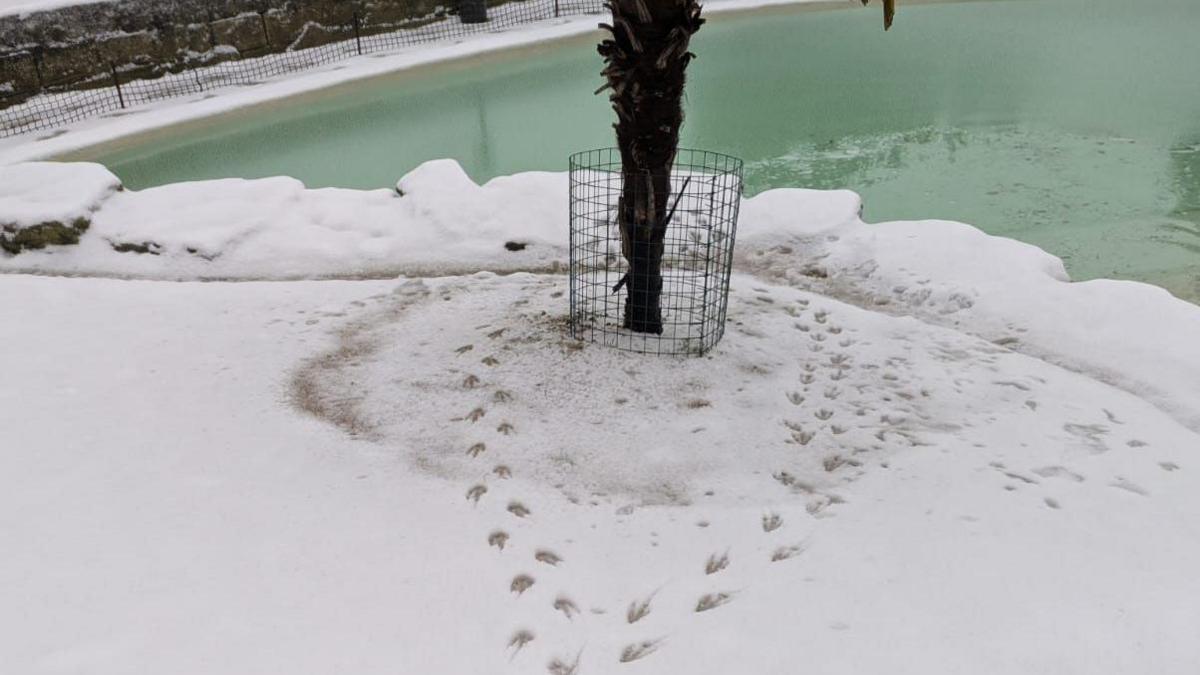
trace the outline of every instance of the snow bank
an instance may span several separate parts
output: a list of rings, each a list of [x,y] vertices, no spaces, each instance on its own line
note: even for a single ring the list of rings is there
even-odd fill
[[[281,279],[439,273],[467,270],[503,271],[558,268],[566,265],[568,233],[567,175],[562,173],[528,172],[476,184],[454,160],[435,160],[422,165],[399,180],[395,190],[308,189],[298,180],[285,177],[188,182],[113,194],[94,215],[92,228],[79,246],[0,258],[0,271],[178,280],[197,279]],[[743,240],[762,248],[797,231],[820,231],[856,221],[862,202],[853,192],[790,189],[769,191],[745,202],[741,228]],[[79,165],[47,164],[14,165],[8,170],[19,175],[24,167],[61,167],[60,177],[69,177]],[[22,193],[21,200],[32,201],[37,195]],[[36,179],[24,182],[36,193]],[[524,248],[509,251],[510,242]],[[0,209],[0,223],[8,215]]]
[[[74,5],[93,4],[106,0],[0,0],[0,16],[11,15],[22,15],[40,11],[45,11]]]
[[[91,229],[78,246],[37,251],[0,259],[0,270],[163,279],[281,279],[358,276],[393,276],[402,272],[444,273],[456,270],[554,268],[565,256],[566,180],[562,174],[530,173],[496,179],[483,186],[473,183],[457,163],[446,160],[426,163],[400,181],[396,190],[306,189],[300,181],[284,177],[253,180],[229,179],[175,184],[112,195],[93,216]],[[30,192],[22,192],[17,205],[31,202],[40,194],[36,180],[27,180]],[[54,165],[17,165],[8,170],[18,174],[27,166],[38,168]],[[507,250],[510,242],[523,245],[522,250]],[[11,216],[0,209],[0,222]]]
[[[0,228],[20,229],[46,223],[70,224],[79,221],[87,221],[105,199],[121,188],[120,180],[102,165],[90,163],[66,163],[33,162],[24,164],[0,167]]]
[[[475,184],[454,161],[440,160],[424,164],[398,181],[397,190],[308,189],[292,178],[205,181],[113,193],[114,178],[94,165],[62,165],[52,187],[38,177],[55,165],[35,164],[7,168],[27,189],[0,203],[0,222],[29,214],[28,203],[55,204],[52,195],[71,194],[76,200],[61,207],[69,214],[103,199],[79,245],[0,257],[0,271],[163,279],[281,279],[442,274],[478,271],[553,271],[566,265],[568,211],[566,174],[530,172]],[[1060,260],[1033,246],[984,233],[968,225],[943,221],[866,224],[860,219],[861,201],[853,192],[780,189],[745,200],[739,226],[737,266],[744,271],[870,307],[946,325],[1101,378],[1151,400],[1193,429],[1200,429],[1200,309],[1156,287],[1132,282],[1102,281],[1070,283]],[[70,190],[67,178],[85,178],[81,190]],[[525,246],[509,251],[509,242]]]
[[[1032,245],[987,234],[966,224],[943,221],[894,222],[869,224],[856,220],[833,227],[816,229],[809,223],[775,222],[774,241],[787,241],[791,246],[768,248],[742,247],[740,261],[760,275],[874,307],[971,332],[1003,346],[1042,357],[1119,386],[1151,400],[1193,429],[1200,430],[1200,308],[1158,287],[1131,281],[1099,280],[1071,283],[1060,259]]]

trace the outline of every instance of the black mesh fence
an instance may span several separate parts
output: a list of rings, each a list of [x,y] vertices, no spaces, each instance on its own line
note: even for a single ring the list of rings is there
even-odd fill
[[[722,338],[726,317],[730,274],[743,177],[742,160],[724,155],[700,150],[680,150],[669,178],[665,233],[661,250],[649,254],[661,258],[661,293],[652,300],[636,300],[646,296],[631,290],[639,267],[647,269],[636,245],[623,241],[618,215],[626,185],[619,152],[611,148],[577,153],[570,158],[570,309],[572,337],[632,351],[659,354],[704,354]],[[660,332],[634,331],[629,326],[645,319],[649,313]],[[637,303],[655,304],[649,312]]]
[[[344,39],[308,48],[278,50],[271,42],[269,31],[263,30],[263,45],[255,50],[216,46],[215,57],[227,60],[194,67],[176,63],[177,72],[147,74],[137,67],[109,64],[103,75],[69,83],[44,82],[37,52],[10,54],[0,60],[0,68],[36,75],[37,87],[19,91],[0,82],[0,139],[55,127],[160,100],[203,93],[223,87],[247,85],[369,53],[380,53],[426,43],[455,40],[474,34],[501,31],[511,27],[560,17],[604,12],[603,0],[515,0],[486,9],[486,21],[481,21],[481,0],[463,0],[453,11],[439,11],[429,16],[388,24],[364,24],[356,12],[348,25],[322,28]]]

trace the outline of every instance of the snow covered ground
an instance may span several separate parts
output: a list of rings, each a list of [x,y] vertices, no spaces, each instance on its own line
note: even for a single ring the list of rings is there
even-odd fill
[[[799,663],[817,672],[1194,673],[1197,625],[1195,436],[1136,397],[958,333],[867,312],[809,294],[738,278],[733,316],[740,322],[712,360],[656,361],[595,348],[569,349],[540,312],[561,315],[562,278],[524,275],[415,282],[321,282],[210,284],[4,277],[23,321],[4,324],[6,388],[3,426],[14,445],[4,454],[3,640],[13,672],[538,672],[555,658],[582,663],[579,672],[794,672]],[[294,396],[342,424],[360,424],[358,440],[288,409]],[[630,665],[619,662],[625,648],[655,640],[657,651]],[[723,593],[728,604],[696,613],[703,596]],[[646,601],[650,614],[629,624],[628,605]],[[518,653],[506,645],[523,630],[534,640]],[[519,596],[510,589],[523,574],[534,584]],[[652,417],[637,411],[648,399],[659,407]],[[81,340],[116,348],[79,349]]]
[[[0,258],[0,271],[176,280],[221,280],[385,277],[489,271],[556,271],[567,268],[567,175],[533,171],[476,185],[451,159],[428,162],[399,180],[396,190],[307,189],[297,180],[283,177],[255,180],[229,179],[176,184],[136,191],[115,191],[120,182],[100,165],[37,163],[0,168],[0,175],[27,175],[0,189],[0,226],[90,215],[91,227],[78,246],[52,248]],[[740,266],[768,280],[843,298],[876,310],[920,317],[1083,372],[1152,400],[1194,430],[1200,431],[1200,352],[1194,338],[1200,335],[1200,309],[1152,285],[1106,280],[1070,284],[1060,260],[1028,244],[984,234],[971,226],[941,221],[865,224],[859,218],[861,202],[853,192],[780,189],[744,201],[737,252]],[[522,251],[506,250],[508,241],[526,245]]]
[[[855,194],[773,190],[744,203],[726,339],[705,358],[647,357],[574,342],[565,335],[565,177],[526,173],[475,187],[452,162],[430,163],[401,179],[400,191],[305,190],[291,179],[202,183],[115,193],[101,170],[67,166],[82,186],[77,204],[53,203],[59,214],[84,213],[93,223],[78,246],[3,259],[0,353],[0,653],[12,673],[762,673],[1193,674],[1200,659],[1200,470],[1200,309],[1140,283],[1068,282],[1059,261],[1035,248],[949,222],[862,224]],[[33,184],[0,196],[0,209],[38,222],[46,193]],[[158,255],[116,252],[113,242],[154,241]]]

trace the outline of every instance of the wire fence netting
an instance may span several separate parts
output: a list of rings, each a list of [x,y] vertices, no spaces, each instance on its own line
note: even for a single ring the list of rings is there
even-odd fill
[[[570,158],[570,322],[573,337],[631,351],[656,354],[704,354],[724,335],[733,251],[743,183],[743,163],[739,159],[714,152],[679,149],[670,175],[663,178],[669,189],[665,228],[651,261],[641,259],[622,231],[622,204],[629,196],[629,186],[639,182],[624,174],[620,153],[614,147],[577,153]],[[632,290],[640,268],[656,277],[652,314],[656,331],[630,330],[647,308],[637,306],[646,296]]]
[[[228,45],[215,45],[204,64],[175,63],[169,71],[146,74],[143,69],[112,63],[103,65],[101,74],[80,80],[56,83],[43,81],[38,49],[0,56],[0,70],[22,68],[37,73],[38,86],[20,91],[0,80],[0,138],[36,132],[162,100],[211,92],[221,88],[250,85],[365,54],[380,54],[422,44],[458,40],[471,35],[494,32],[559,17],[598,14],[604,11],[603,0],[516,0],[486,9],[486,17],[465,11],[466,1],[454,10],[441,10],[430,15],[398,23],[364,24],[356,11],[350,24],[321,27],[342,39],[311,47],[278,49],[271,44],[269,31],[264,30],[264,43],[256,48],[238,49]]]

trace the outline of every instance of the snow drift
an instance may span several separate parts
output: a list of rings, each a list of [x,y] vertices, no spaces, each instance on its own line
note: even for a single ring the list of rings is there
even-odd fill
[[[120,181],[97,165],[38,163],[7,167],[4,174],[13,176],[0,193],[0,222],[90,214],[92,225],[79,244],[0,258],[0,271],[171,280],[208,279],[232,280],[381,277],[474,272],[554,271],[565,268],[567,253],[567,176],[559,173],[529,172],[475,184],[452,159],[426,163],[399,180],[396,190],[308,189],[292,178],[232,179],[175,184],[138,191],[116,191]],[[1147,284],[1107,280],[1071,283],[1059,259],[1031,245],[986,234],[968,225],[940,220],[867,224],[860,219],[861,201],[853,192],[776,189],[745,200],[739,225],[737,269],[865,306],[957,328],[1005,346],[1086,372],[1151,400],[1192,429],[1200,429],[1200,308]],[[508,251],[507,242],[527,244],[521,251]]]

